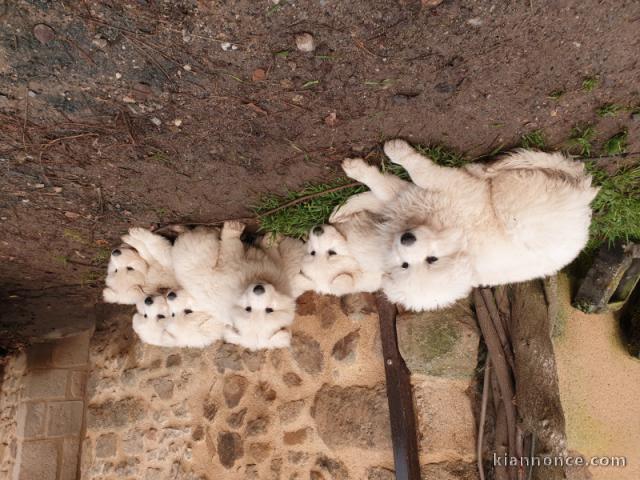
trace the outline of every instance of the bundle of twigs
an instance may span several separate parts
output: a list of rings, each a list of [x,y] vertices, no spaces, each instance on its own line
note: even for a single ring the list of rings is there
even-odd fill
[[[565,479],[564,467],[536,465],[534,459],[540,459],[548,455],[560,456],[566,453],[566,438],[551,337],[550,311],[542,282],[533,281],[504,287],[475,289],[473,295],[477,319],[486,345],[488,355],[485,366],[477,448],[480,479],[484,480],[487,466],[492,467],[495,480]],[[493,411],[493,443],[486,448],[484,434],[488,408]],[[485,465],[484,450],[492,450],[491,460]]]

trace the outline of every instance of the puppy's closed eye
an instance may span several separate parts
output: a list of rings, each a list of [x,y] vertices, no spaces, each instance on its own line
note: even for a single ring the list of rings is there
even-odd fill
[[[127,271],[132,271],[135,269],[132,267],[128,266],[127,269]]]
[[[328,253],[329,256],[332,256],[337,255],[336,251],[334,250],[329,250]]]
[[[429,256],[426,258],[426,262],[429,264],[432,264],[438,261],[438,257],[433,256]]]

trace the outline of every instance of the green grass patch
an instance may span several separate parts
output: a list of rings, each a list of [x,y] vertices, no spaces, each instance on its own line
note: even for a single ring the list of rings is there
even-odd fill
[[[611,117],[615,116],[626,108],[621,105],[613,103],[609,103],[603,105],[596,110],[597,115],[601,117]]]
[[[596,134],[595,128],[590,125],[585,126],[578,126],[573,128],[571,135],[568,141],[568,149],[570,153],[576,154],[582,156],[588,156],[591,154],[593,146],[593,141]]]
[[[558,89],[554,90],[548,94],[548,98],[555,100],[557,100],[562,97],[565,93],[565,91],[561,89]]]
[[[522,136],[520,144],[524,148],[529,149],[533,149],[544,150],[546,147],[546,141],[543,134],[542,130],[536,130]]]
[[[325,183],[307,185],[299,191],[289,192],[282,196],[274,195],[266,195],[252,210],[259,219],[262,231],[267,232],[279,233],[298,238],[303,237],[315,225],[326,223],[334,208],[344,203],[350,196],[367,191],[367,187],[360,184],[343,188],[339,188],[354,182],[350,179],[343,176],[334,181]],[[441,146],[416,146],[417,150],[430,158],[439,165],[454,167],[459,167],[468,162],[463,156]],[[395,174],[404,179],[409,179],[405,170],[400,166],[384,161],[381,168],[383,172]],[[311,195],[318,195],[303,202],[284,208],[273,213],[269,212],[293,201]]]
[[[587,77],[583,79],[582,85],[582,89],[586,92],[590,92],[597,88],[599,85],[599,81],[597,77],[591,76],[592,77]]]
[[[111,254],[111,250],[107,248],[103,247],[100,247],[93,256],[92,263],[100,265],[105,264],[109,261]]]
[[[614,135],[606,141],[603,145],[603,151],[608,155],[619,155],[626,152],[627,144],[627,137],[628,135],[626,129]]]
[[[593,216],[590,233],[591,237],[587,250],[593,250],[605,242],[612,243],[619,240],[625,241],[634,240],[640,240],[640,164],[620,170],[615,175],[611,175],[596,166],[595,162],[587,162],[586,167],[593,177],[594,185],[600,186],[600,191],[592,204]]]

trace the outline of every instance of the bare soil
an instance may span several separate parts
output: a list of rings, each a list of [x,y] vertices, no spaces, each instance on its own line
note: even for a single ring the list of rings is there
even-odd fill
[[[627,127],[632,151],[639,150],[640,119],[627,111],[602,119],[595,114],[600,105],[612,102],[627,106],[640,104],[640,35],[640,2],[616,0],[536,0],[501,2],[447,0],[433,8],[416,1],[360,0],[300,0],[176,1],[155,0],[51,2],[43,0],[0,1],[0,294],[4,309],[2,324],[15,334],[37,336],[46,322],[50,331],[58,323],[87,317],[83,307],[96,301],[109,251],[129,226],[217,220],[244,215],[267,192],[283,193],[307,183],[336,177],[341,158],[379,152],[382,139],[401,136],[415,142],[444,144],[471,157],[517,145],[522,134],[542,128],[550,145],[560,145],[576,124],[595,123],[599,142]],[[301,32],[312,33],[317,47],[313,53],[298,52],[294,37]],[[581,88],[584,77],[597,77],[597,87],[590,92]],[[48,304],[51,318],[42,319],[41,303]],[[548,96],[557,91],[565,92],[558,99]]]

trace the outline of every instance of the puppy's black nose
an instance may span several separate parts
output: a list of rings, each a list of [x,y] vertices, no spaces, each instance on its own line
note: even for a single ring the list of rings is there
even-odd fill
[[[177,296],[178,295],[174,292],[169,292],[167,296],[168,300],[174,300]]]
[[[253,288],[253,293],[257,295],[261,295],[265,293],[265,289],[263,285],[259,284]]]
[[[415,235],[413,233],[409,232],[405,232],[401,237],[400,241],[402,245],[409,246],[415,243],[416,239]]]
[[[152,305],[153,303],[153,298],[149,296],[150,297],[146,297],[144,303],[147,305]]]
[[[115,249],[112,251],[112,255],[114,256],[118,256],[122,254],[120,253],[122,253],[120,249]]]
[[[324,232],[324,230],[321,226],[317,226],[313,228],[312,233],[317,236],[321,236]]]

